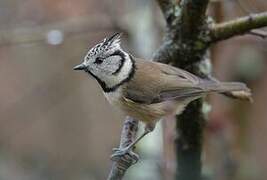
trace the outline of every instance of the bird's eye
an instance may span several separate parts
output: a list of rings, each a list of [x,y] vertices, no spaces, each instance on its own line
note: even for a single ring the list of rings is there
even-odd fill
[[[96,58],[94,63],[97,64],[101,64],[102,63],[104,59],[100,57],[98,57]]]

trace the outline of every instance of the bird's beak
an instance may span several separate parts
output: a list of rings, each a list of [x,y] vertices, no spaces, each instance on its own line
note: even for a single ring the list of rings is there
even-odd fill
[[[77,65],[72,69],[75,70],[83,70],[87,68],[85,64],[84,66],[83,62],[82,64]]]

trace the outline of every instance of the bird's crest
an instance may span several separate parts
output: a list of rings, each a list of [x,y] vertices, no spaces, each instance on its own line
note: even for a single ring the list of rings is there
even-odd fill
[[[111,36],[106,38],[101,42],[96,45],[88,51],[87,57],[95,56],[96,55],[102,52],[106,51],[115,47],[120,46],[120,38],[122,34],[123,33],[116,33]]]

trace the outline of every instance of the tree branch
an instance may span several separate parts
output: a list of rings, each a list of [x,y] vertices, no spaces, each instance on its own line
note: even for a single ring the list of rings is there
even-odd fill
[[[207,0],[183,0],[181,3],[180,12],[175,13],[180,15],[173,20],[171,26],[168,27],[164,41],[159,49],[154,55],[154,60],[165,63],[170,63],[175,66],[185,69],[199,76],[206,77],[209,75],[210,71],[208,67],[209,59],[206,55],[207,54],[208,44],[205,40],[208,36],[208,23],[206,15],[206,11],[209,1]],[[176,117],[176,129],[177,137],[175,141],[176,149],[177,164],[176,179],[183,180],[201,180],[201,159],[203,135],[203,129],[205,121],[202,111],[202,100],[198,100],[189,104],[181,115]]]
[[[197,35],[202,26],[205,22],[206,18],[206,12],[209,1],[210,0],[182,0],[181,3],[181,23],[181,31],[183,38],[184,36],[188,37],[185,39],[193,38],[190,36],[194,35]]]
[[[176,117],[177,118],[176,125],[178,136],[175,140],[176,150],[177,171],[176,176],[176,180],[202,180],[201,169],[202,164],[201,159],[203,135],[203,131],[205,122],[202,111],[200,107],[202,107],[202,100],[197,100],[190,103],[182,114]]]
[[[135,156],[137,156],[134,154],[127,154],[126,156],[119,159],[115,161],[113,161],[111,169],[108,177],[107,180],[121,180],[123,177],[128,168],[136,162]],[[121,148],[125,148],[135,140],[138,128],[138,121],[128,116],[129,117],[126,117],[122,130],[121,134],[120,147]]]
[[[247,33],[251,35],[257,36],[264,39],[267,37],[267,32],[265,31],[264,31],[257,29],[253,29],[255,30],[251,30],[251,31]]]
[[[179,7],[178,2],[177,0],[157,0],[159,7],[160,7],[166,21],[168,26],[170,26],[176,18],[177,14],[178,16],[177,12],[179,11]]]
[[[202,56],[199,56],[199,54],[205,54],[206,50],[208,47],[207,43],[202,40],[207,36],[208,28],[208,23],[206,15],[206,11],[209,1],[210,0],[181,0],[180,5],[178,9],[177,7],[175,12],[174,10],[175,17],[167,27],[167,32],[166,30],[164,41],[158,51],[154,55],[154,60],[164,63],[169,63],[171,62],[180,67],[184,67],[193,62],[199,62]],[[157,0],[160,1],[167,1],[165,0]],[[163,6],[161,9],[164,10]]]
[[[249,32],[253,29],[260,28],[266,26],[267,26],[267,12],[263,12],[263,13],[256,14],[252,14],[248,16],[239,18],[235,20],[233,20],[226,22],[218,24],[216,24],[211,28],[210,35],[210,41],[212,42],[216,42],[222,40],[224,40],[230,38],[234,36],[241,35],[245,33]]]

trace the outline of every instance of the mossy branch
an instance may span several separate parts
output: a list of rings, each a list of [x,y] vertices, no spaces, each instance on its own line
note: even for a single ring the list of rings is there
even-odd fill
[[[251,30],[267,26],[267,12],[262,12],[264,13],[252,14],[248,16],[244,17],[242,17],[237,19],[222,23],[213,25],[210,30],[210,40],[212,43],[230,38],[238,35],[242,35],[246,33],[249,33]]]

